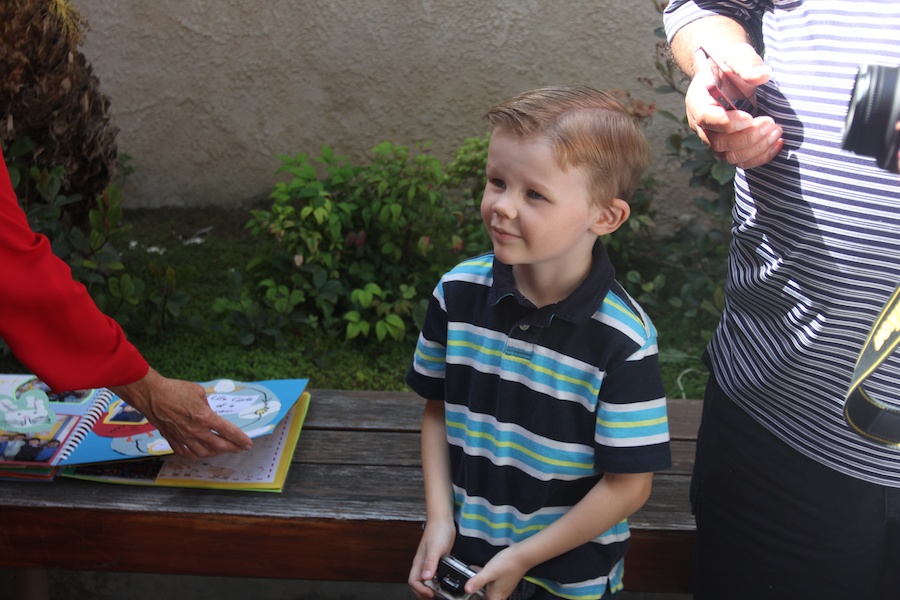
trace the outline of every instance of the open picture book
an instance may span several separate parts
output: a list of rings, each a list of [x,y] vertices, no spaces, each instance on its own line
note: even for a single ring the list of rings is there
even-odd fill
[[[168,443],[141,413],[106,388],[54,393],[41,381],[32,375],[0,375],[0,477],[14,479],[50,479],[61,467],[151,459],[147,464],[169,465],[169,460],[157,460],[170,455],[171,465],[202,461],[187,461],[174,455]],[[239,427],[254,440],[254,449],[245,453],[228,454],[215,458],[227,462],[245,461],[240,469],[207,469],[205,477],[200,476],[198,485],[205,487],[229,487],[230,483],[222,475],[242,473],[236,479],[248,479],[249,463],[268,460],[267,477],[275,476],[279,470],[270,466],[276,459],[285,474],[306,414],[309,398],[305,391],[307,379],[294,379],[242,382],[226,379],[219,379],[203,383],[210,405],[218,414]],[[181,465],[178,477],[142,482],[146,485],[175,485],[173,479],[184,478],[189,469]],[[64,469],[69,474],[78,474],[70,469]]]
[[[64,477],[109,483],[152,486],[210,488],[256,491],[280,492],[283,488],[309,404],[310,396],[308,392],[304,392],[298,402],[276,426],[273,432],[255,439],[253,450],[191,460],[175,455],[153,458],[62,467],[58,474]]]

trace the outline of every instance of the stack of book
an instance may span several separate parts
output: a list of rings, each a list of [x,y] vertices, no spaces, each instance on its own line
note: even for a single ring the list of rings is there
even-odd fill
[[[311,399],[306,391],[307,379],[291,379],[248,382],[220,379],[203,383],[210,405],[217,413],[238,426],[254,440],[254,448],[249,451],[190,461],[174,454],[168,443],[140,412],[106,388],[55,393],[33,375],[0,375],[0,479],[24,481],[51,481],[57,476],[137,485],[216,488],[281,492]]]

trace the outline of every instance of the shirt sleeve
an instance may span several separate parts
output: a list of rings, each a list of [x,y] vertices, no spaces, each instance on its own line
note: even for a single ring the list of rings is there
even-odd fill
[[[425,320],[419,336],[413,360],[406,377],[406,383],[421,397],[431,400],[441,400],[445,399],[446,357],[448,319],[444,299],[442,282],[434,290],[427,310]]]
[[[56,391],[102,387],[132,383],[146,375],[149,366],[137,349],[128,342],[121,327],[98,309],[84,286],[73,280],[68,265],[53,254],[48,238],[32,232],[25,215],[18,204],[4,160],[0,153],[0,280],[0,334],[17,358],[34,374]]]
[[[653,472],[668,469],[671,465],[670,441],[665,391],[659,367],[657,332],[644,311],[637,308],[644,329],[634,328],[631,339],[635,346],[628,355],[608,369],[599,393],[595,431],[595,460],[598,468],[604,472],[627,473]]]
[[[764,48],[762,32],[762,19],[765,12],[767,2],[758,0],[735,0],[731,2],[727,2],[708,0],[673,0],[668,4],[664,13],[664,23],[666,33],[669,43],[680,28],[701,18],[713,16],[722,16],[730,18],[742,24],[749,34],[757,51],[761,54]]]

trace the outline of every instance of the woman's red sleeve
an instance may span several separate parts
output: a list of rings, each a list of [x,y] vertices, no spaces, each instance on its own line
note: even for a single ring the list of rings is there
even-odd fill
[[[141,378],[148,372],[148,364],[137,349],[127,340],[121,326],[98,309],[84,286],[73,280],[68,265],[53,254],[47,238],[32,231],[17,201],[3,157],[0,152],[0,335],[18,359],[34,374],[56,391],[92,388],[128,384]]]

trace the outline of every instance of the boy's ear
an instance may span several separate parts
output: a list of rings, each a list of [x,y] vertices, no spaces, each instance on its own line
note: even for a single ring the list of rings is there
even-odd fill
[[[614,232],[630,217],[630,206],[627,201],[619,198],[614,198],[604,207],[598,212],[597,217],[591,227],[591,231],[600,236]]]

